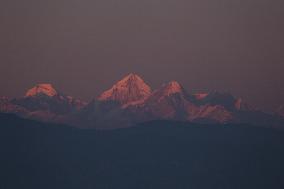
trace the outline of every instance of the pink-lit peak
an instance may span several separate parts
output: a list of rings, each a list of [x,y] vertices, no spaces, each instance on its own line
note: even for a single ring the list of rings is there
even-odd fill
[[[131,73],[119,81],[108,90],[101,94],[98,99],[101,100],[113,100],[121,102],[123,104],[133,102],[144,99],[150,95],[151,93],[151,88],[145,83],[141,77],[135,74]]]
[[[168,83],[163,85],[162,88],[163,92],[164,90],[164,95],[169,95],[177,93],[183,92],[183,87],[176,81],[172,81]]]
[[[43,94],[51,97],[57,95],[58,95],[58,93],[55,89],[51,84],[39,84],[34,87],[28,90],[25,96],[28,97],[35,96],[41,94]]]

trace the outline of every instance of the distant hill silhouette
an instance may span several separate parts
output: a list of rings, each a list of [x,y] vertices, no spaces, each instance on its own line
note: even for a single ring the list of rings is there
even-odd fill
[[[260,128],[243,125],[200,125],[183,122],[165,121],[154,121],[138,125],[132,128],[105,131],[87,130],[78,129],[62,125],[53,125],[22,119],[10,114],[0,114],[1,178],[0,188],[7,189],[17,189],[21,188],[34,189],[86,189],[90,188],[107,189],[178,189],[182,188],[209,189],[284,189],[283,175],[284,165],[284,133],[273,129]]]

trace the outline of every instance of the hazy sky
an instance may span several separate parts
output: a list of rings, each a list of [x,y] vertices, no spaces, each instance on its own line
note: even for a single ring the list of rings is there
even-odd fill
[[[164,82],[172,80],[177,80],[190,92],[218,90],[231,92],[236,96],[242,97],[251,104],[267,109],[275,108],[280,104],[284,104],[284,0],[278,0],[47,0],[1,0],[0,5],[0,95],[15,96],[22,96],[26,89],[37,83],[48,82],[53,84],[62,91],[73,96],[88,100],[96,96],[123,76],[130,72],[139,73],[154,89]]]

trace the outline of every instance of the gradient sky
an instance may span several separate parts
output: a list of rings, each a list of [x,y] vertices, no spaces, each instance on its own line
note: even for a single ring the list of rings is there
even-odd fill
[[[255,106],[266,109],[273,109],[284,103],[284,1],[278,0],[129,0],[0,0],[0,95],[17,97],[23,95],[25,90],[37,83],[46,82],[54,84],[58,89],[73,96],[89,100],[108,88],[116,81],[130,72],[139,73],[154,89],[164,82],[177,79],[189,92],[220,90],[229,92],[244,99]]]

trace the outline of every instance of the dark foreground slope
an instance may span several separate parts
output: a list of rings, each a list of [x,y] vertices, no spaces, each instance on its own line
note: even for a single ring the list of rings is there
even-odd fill
[[[1,176],[0,185],[1,189],[19,188],[24,189],[95,189],[123,189],[127,188],[136,189],[177,189],[181,188],[206,189],[247,189],[257,188],[284,189],[284,133],[280,131],[267,129],[241,126],[206,126],[194,125],[187,123],[158,121],[145,124],[134,128],[109,131],[81,130],[58,125],[51,125],[20,119],[11,115],[0,114],[0,133],[1,155],[0,172]]]

